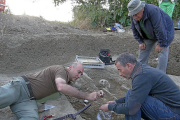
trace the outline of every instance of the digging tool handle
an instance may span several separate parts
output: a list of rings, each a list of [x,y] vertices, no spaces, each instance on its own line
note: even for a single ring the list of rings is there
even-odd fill
[[[89,104],[75,114],[69,114],[65,116],[58,118],[52,120],[64,120],[62,119],[70,118],[74,120],[76,119],[76,116],[85,110],[92,105],[91,104],[90,102]]]
[[[91,106],[91,103],[89,103],[89,104],[79,111],[75,114],[73,115],[76,116],[82,112],[83,111],[87,109],[87,108]]]
[[[52,120],[63,120],[67,118],[71,118],[71,119],[75,120],[74,115],[73,114],[70,114],[66,115],[62,117],[54,119]]]

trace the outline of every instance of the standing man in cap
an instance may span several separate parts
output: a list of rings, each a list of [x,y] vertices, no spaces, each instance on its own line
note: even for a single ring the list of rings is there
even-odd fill
[[[169,47],[174,38],[174,27],[172,18],[160,8],[156,6],[151,4],[147,4],[146,5],[144,1],[136,0],[132,0],[128,3],[127,7],[129,11],[128,15],[130,16],[131,20],[131,26],[135,40],[139,41],[139,52],[138,61],[144,64],[148,64],[148,60],[151,52],[154,46],[155,46],[155,50],[158,54],[158,63],[157,68],[165,73],[166,73],[167,63],[168,63]]]
[[[126,96],[114,101],[110,101],[100,107],[99,109],[104,111],[105,112],[110,111],[108,110],[113,111],[119,114],[125,114],[125,120],[141,120],[141,118],[145,119],[146,120],[180,120],[180,89],[168,75],[164,73],[159,70],[137,61],[135,56],[129,53],[121,53],[116,60],[115,64],[120,76],[121,76],[127,79],[131,79],[132,81],[132,89],[128,90]]]
[[[69,67],[65,67],[61,65],[56,65],[50,66],[39,72],[25,75],[23,76],[14,78],[14,79],[5,85],[0,87],[0,109],[9,106],[13,113],[17,116],[18,120],[39,120],[38,112],[38,108],[35,100],[38,100],[57,92],[60,92],[66,95],[82,99],[85,99],[93,101],[103,97],[104,94],[102,90],[97,91],[99,92],[95,92],[89,93],[80,91],[70,85],[71,82],[75,82],[82,74],[83,76],[84,69],[83,65],[77,62],[73,62]]]

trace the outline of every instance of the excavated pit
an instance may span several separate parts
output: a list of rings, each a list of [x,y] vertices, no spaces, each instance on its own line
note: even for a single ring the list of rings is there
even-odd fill
[[[82,56],[97,57],[100,49],[110,49],[110,53],[114,59],[121,53],[125,52],[129,52],[133,54],[137,57],[138,53],[138,43],[134,39],[132,33],[130,29],[126,29],[126,33],[121,33],[109,32],[105,33],[100,31],[80,30],[81,29],[74,28],[68,25],[56,22],[50,22],[39,18],[27,16],[17,16],[0,13],[0,31],[1,29],[0,38],[0,86],[6,83],[13,77],[19,76],[28,73],[37,71],[43,68],[48,66],[57,64],[66,65],[70,63],[75,61],[76,55]],[[123,78],[119,76],[117,71],[114,65],[108,65],[103,69],[94,69],[86,68],[85,73],[75,84],[76,87],[81,90],[90,92],[99,90],[101,89],[105,91],[105,97],[99,100],[92,103],[91,107],[84,111],[79,119],[91,120],[95,120],[98,112],[98,108],[104,103],[111,100],[125,96],[126,92],[131,86],[131,81]],[[40,118],[44,115],[52,114],[56,114],[56,118],[64,115],[68,113],[78,111],[84,107],[82,100],[62,95],[57,99],[61,102],[56,101],[58,100],[51,100],[46,102],[49,104],[55,105],[56,107],[49,111],[40,114]],[[175,38],[173,42],[170,46],[169,60],[168,63],[167,74],[173,75],[180,76],[180,70],[179,72],[180,62],[180,30],[175,30]],[[0,110],[0,120],[8,119],[11,120],[15,120],[15,116],[13,115],[8,107]],[[155,67],[157,64],[156,57],[157,59],[157,53],[153,50],[149,60],[149,65]],[[63,113],[63,109],[61,103],[68,100],[70,104],[69,110]],[[118,119],[123,119],[124,116],[113,113],[111,119],[117,120]],[[107,80],[107,82],[103,84],[98,84],[101,79]],[[70,109],[74,109],[76,111],[71,111]]]

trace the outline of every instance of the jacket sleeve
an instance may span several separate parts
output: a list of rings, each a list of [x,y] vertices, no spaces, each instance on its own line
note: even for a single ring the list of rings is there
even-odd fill
[[[131,26],[133,33],[133,37],[134,35],[135,40],[139,42],[139,44],[144,43],[143,39],[140,35],[138,31],[135,27],[135,24],[138,28],[137,22],[134,22],[132,15],[131,17]],[[140,31],[140,28],[139,29]]]
[[[164,24],[165,20],[162,19],[165,19],[165,15],[162,14],[159,8],[155,8],[153,9],[149,9],[149,16],[150,16],[149,18],[152,24],[154,30],[154,34],[155,34],[157,40],[160,47],[167,47],[168,45],[167,31],[168,27],[167,29],[166,26]]]
[[[133,81],[133,86],[128,98],[124,103],[110,104],[108,105],[108,109],[111,111],[113,111],[119,114],[131,115],[135,115],[139,110],[141,107],[141,106],[149,94],[150,91],[152,87],[151,84],[148,83],[148,78],[147,78],[143,76],[140,76],[136,78]],[[151,82],[150,80],[149,82]]]
[[[121,98],[117,100],[116,101],[115,99],[116,103],[125,103],[125,97]]]

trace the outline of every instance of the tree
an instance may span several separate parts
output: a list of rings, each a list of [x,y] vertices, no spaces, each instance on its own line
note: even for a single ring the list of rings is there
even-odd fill
[[[127,4],[128,4],[130,0],[75,0],[75,1],[78,5],[79,6],[75,6],[73,10],[74,14],[75,21],[79,21],[90,20],[90,25],[94,27],[94,28],[99,27],[97,28],[105,26],[111,23],[119,23],[123,25],[124,26],[129,26],[130,24],[130,16],[129,18],[128,13]],[[173,14],[173,20],[177,20],[180,19],[180,8],[179,1],[176,1],[176,5]],[[158,4],[157,0],[145,0],[146,4],[147,3],[153,4],[158,6]],[[54,0],[54,1],[57,6],[60,2],[64,2],[67,0]],[[107,3],[109,4],[109,9],[106,9],[102,7]]]

